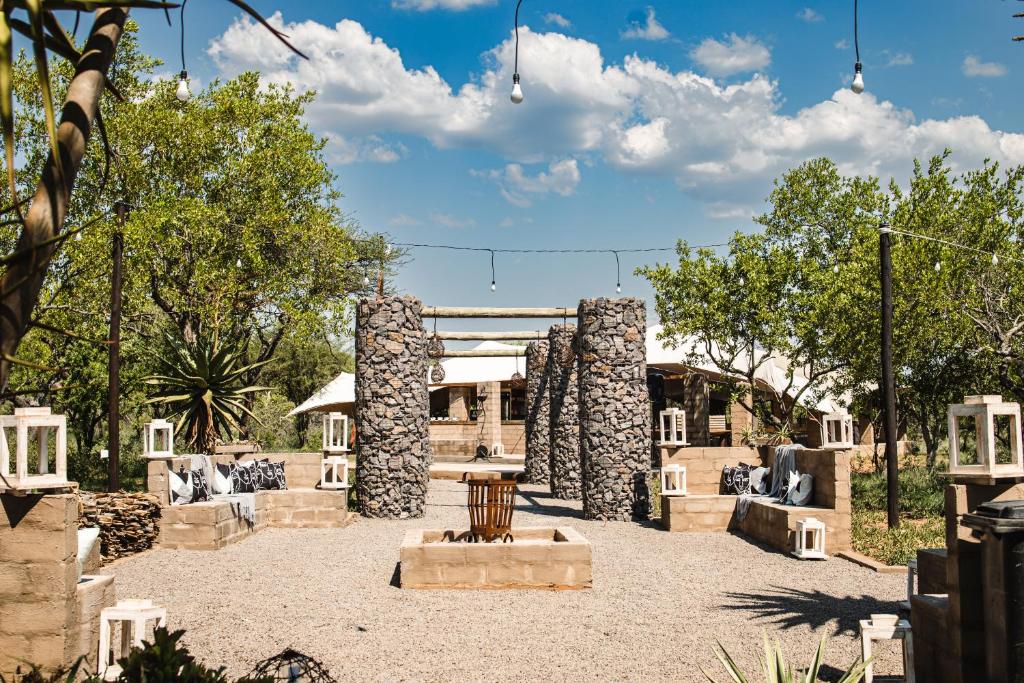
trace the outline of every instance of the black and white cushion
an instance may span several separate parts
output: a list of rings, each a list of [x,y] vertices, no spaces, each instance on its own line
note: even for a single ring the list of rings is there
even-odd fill
[[[275,482],[275,488],[278,490],[287,490],[287,484],[285,474],[285,462],[280,462],[270,463],[273,469]]]
[[[232,464],[225,464],[217,463],[214,468],[214,475],[212,483],[213,494],[231,494],[231,469],[236,465]]]
[[[273,490],[278,489],[273,465],[266,459],[262,459],[255,464],[256,472],[256,487],[258,491],[265,490]]]
[[[182,505],[197,502],[202,502],[210,500],[210,493],[208,484],[205,474],[201,469],[185,470],[184,465],[180,465],[178,472],[169,467],[168,477],[171,505]]]
[[[237,463],[231,466],[230,474],[231,478],[231,493],[235,494],[240,493],[253,493],[258,489],[256,488],[259,475],[256,463],[250,461],[248,464]]]

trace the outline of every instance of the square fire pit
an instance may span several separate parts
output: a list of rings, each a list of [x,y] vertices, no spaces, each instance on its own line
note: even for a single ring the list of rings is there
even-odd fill
[[[524,527],[512,529],[513,542],[475,543],[468,542],[469,530],[411,530],[406,533],[400,551],[400,580],[402,588],[538,588],[555,590],[591,588],[592,584],[591,545],[581,534],[569,527]]]

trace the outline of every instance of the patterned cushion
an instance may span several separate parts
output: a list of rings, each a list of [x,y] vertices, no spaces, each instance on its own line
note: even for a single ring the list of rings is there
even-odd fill
[[[257,490],[274,490],[278,489],[274,468],[272,464],[266,459],[262,459],[255,464],[257,478],[255,483]]]
[[[275,484],[275,488],[278,490],[287,490],[287,484],[285,474],[285,464],[282,460],[282,462],[271,463],[274,472]]]
[[[231,494],[231,468],[235,466],[234,464],[216,464],[214,468],[214,478],[212,484],[213,493],[218,494]]]
[[[170,501],[172,505],[180,505],[198,502],[210,501],[210,490],[205,474],[201,469],[186,470],[182,464],[177,472],[169,467],[169,478]]]
[[[248,464],[235,463],[230,466],[231,489],[231,493],[252,493],[258,490],[257,485],[260,476],[256,463],[252,462]]]

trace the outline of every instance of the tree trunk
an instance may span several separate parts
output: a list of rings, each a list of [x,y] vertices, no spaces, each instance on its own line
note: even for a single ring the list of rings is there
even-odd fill
[[[48,156],[15,251],[25,253],[25,257],[10,264],[0,280],[0,378],[0,392],[7,387],[10,369],[9,357],[13,356],[28,329],[51,258],[59,247],[57,243],[47,243],[62,232],[75,181],[85,154],[103,90],[107,71],[113,60],[128,13],[127,9],[110,8],[96,10],[93,26],[67,93],[57,134],[63,178],[52,154]]]

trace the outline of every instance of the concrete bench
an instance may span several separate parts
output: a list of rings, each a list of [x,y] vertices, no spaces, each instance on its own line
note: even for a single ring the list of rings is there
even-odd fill
[[[770,467],[774,461],[774,449],[661,447],[661,465],[678,463],[687,466],[689,496],[661,496],[661,523],[669,531],[692,532],[717,532],[736,531],[761,541],[783,552],[791,551],[794,546],[796,523],[805,517],[816,517],[826,524],[826,551],[831,554],[852,548],[849,467],[849,456],[846,452],[805,449],[796,453],[796,470],[814,476],[813,505],[805,506],[784,505],[765,499],[752,500],[743,519],[736,512],[738,496],[723,493],[721,479],[722,466],[743,462],[755,465],[765,464]]]
[[[324,490],[318,488],[321,456],[315,453],[261,454],[260,458],[267,458],[274,462],[284,461],[288,489],[260,491],[255,494],[255,519],[253,523],[239,516],[228,501],[220,500],[172,506],[169,502],[167,475],[167,461],[154,461],[149,463],[148,487],[150,492],[158,495],[162,505],[158,542],[160,546],[173,549],[214,550],[239,541],[268,527],[293,528],[337,528],[346,526],[352,519],[347,507],[348,489]],[[211,456],[214,463],[233,462],[237,458],[229,455]],[[176,469],[183,464],[188,467],[188,458],[176,458],[171,465]]]

